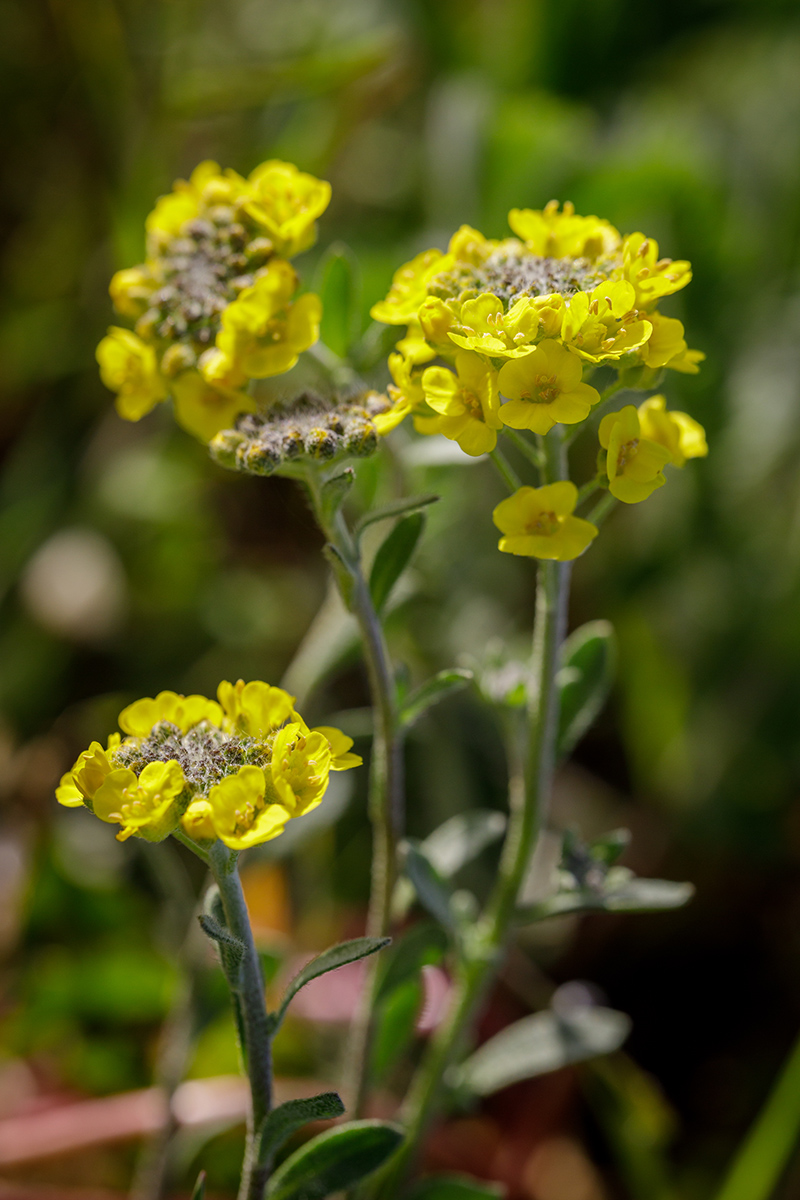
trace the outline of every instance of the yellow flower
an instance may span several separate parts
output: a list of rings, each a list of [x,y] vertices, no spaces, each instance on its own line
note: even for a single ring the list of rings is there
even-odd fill
[[[297,285],[297,275],[286,260],[273,259],[251,287],[247,287],[222,313],[220,330],[216,338],[216,348],[203,355],[199,363],[204,376],[211,385],[237,388],[248,378],[262,378],[286,372],[296,363],[300,352],[310,347],[318,339],[322,305],[315,294],[305,294],[294,303],[290,302]]]
[[[687,351],[687,346],[684,336],[684,327],[679,320],[665,317],[656,312],[648,314],[648,320],[653,326],[651,335],[641,351],[641,357],[646,366],[654,369],[665,366],[671,366],[673,359],[681,360]]]
[[[238,730],[249,736],[265,735],[279,727],[292,714],[295,699],[284,690],[261,681],[252,681],[246,684],[240,678],[235,685],[225,680],[220,683],[217,692],[218,699],[225,718],[224,727],[232,732]]]
[[[188,808],[183,821],[184,829],[192,836],[207,837],[210,830],[231,849],[242,850],[280,836],[292,814],[280,802],[263,769],[252,765],[245,765],[234,775],[228,776],[210,790],[206,805],[201,810],[197,801]]]
[[[570,481],[561,481],[538,488],[522,487],[495,508],[493,514],[494,523],[504,535],[499,542],[499,550],[513,554],[568,562],[583,553],[599,531],[589,522],[573,515],[578,495],[576,486]]]
[[[522,356],[528,353],[539,332],[539,314],[529,298],[524,297],[514,303],[506,312],[501,300],[493,294],[485,293],[475,298],[464,301],[461,306],[458,324],[451,328],[448,335],[451,341],[462,348],[476,351],[491,357],[513,358]]]
[[[468,455],[477,456],[491,451],[496,446],[497,432],[502,426],[499,414],[499,402],[496,371],[478,355],[465,350],[457,354],[455,362],[457,375],[445,368],[429,367],[423,373],[422,386],[427,404],[440,415],[435,424],[435,430],[456,441]]]
[[[420,254],[396,271],[387,297],[373,306],[370,312],[374,320],[390,324],[404,324],[415,319],[417,312],[427,295],[427,285],[434,275],[451,267],[454,261],[453,257],[435,249],[431,249]]]
[[[677,467],[683,467],[687,459],[707,456],[708,450],[705,433],[702,426],[686,413],[678,411],[666,411],[666,401],[664,395],[655,395],[646,400],[637,408],[642,436],[665,447],[670,453],[670,462]]]
[[[256,411],[255,401],[246,392],[226,389],[222,390],[211,386],[198,371],[190,370],[180,374],[172,381],[171,386],[175,416],[181,426],[203,442],[210,442],[217,433],[234,425],[237,416],[242,413]]]
[[[92,801],[97,791],[114,768],[111,760],[120,743],[120,734],[112,734],[105,751],[97,740],[92,742],[88,750],[82,752],[70,772],[62,776],[59,786],[56,790],[56,797],[59,803],[68,807],[78,807]]]
[[[163,721],[173,724],[184,733],[202,721],[207,721],[216,726],[220,726],[222,721],[222,710],[216,702],[198,694],[186,696],[169,691],[163,691],[154,698],[143,698],[126,707],[119,715],[119,724],[123,732],[133,736],[143,738],[149,735],[155,725]]]
[[[191,802],[181,819],[181,825],[188,836],[196,841],[214,841],[217,837],[217,833],[213,818],[213,809],[207,799],[196,799]]]
[[[112,326],[97,347],[96,355],[103,383],[111,390],[117,392],[116,406],[120,416],[128,420],[137,421],[167,397],[167,385],[159,372],[154,349],[135,334],[125,329]]]
[[[502,423],[516,429],[529,429],[544,436],[556,423],[574,424],[584,420],[601,397],[595,388],[581,382],[582,362],[576,353],[553,340],[547,338],[525,357],[507,361],[500,370],[498,379],[500,392],[510,399],[499,409]]]
[[[611,495],[626,503],[636,503],[645,499],[666,481],[661,470],[672,457],[670,450],[658,442],[644,435],[636,408],[630,404],[618,412],[606,415],[599,425],[599,438],[601,446],[607,450],[607,472]]]
[[[363,759],[358,755],[350,752],[354,740],[347,736],[341,731],[334,727],[315,727],[311,732],[318,733],[325,737],[328,742],[331,753],[330,769],[336,771],[346,770],[362,765]]]
[[[301,171],[292,164],[276,160],[270,160],[261,164],[248,176],[247,199],[244,204],[244,211],[262,227],[272,242],[276,253],[290,258],[312,245],[316,237],[315,220],[327,209],[331,196],[331,185]]]
[[[418,371],[414,373],[414,358],[402,353],[393,353],[389,355],[388,364],[394,383],[386,389],[392,405],[388,410],[373,417],[373,424],[380,435],[386,435],[399,425],[409,414],[424,405],[425,398]]]
[[[116,271],[109,286],[109,291],[114,307],[121,315],[136,318],[140,316],[148,306],[151,296],[157,285],[148,268],[143,265]]]
[[[524,240],[532,253],[548,257],[579,257],[593,260],[613,252],[621,245],[621,235],[609,222],[594,216],[583,217],[575,214],[574,205],[569,202],[565,203],[561,212],[557,201],[549,201],[544,210],[512,209],[508,217],[509,225],[516,234]]]
[[[138,777],[130,768],[115,769],[107,777],[94,796],[93,811],[103,821],[120,824],[121,828],[116,840],[124,841],[134,834],[149,841],[161,841],[176,827],[179,818],[178,799],[186,785],[182,770],[177,761],[149,762]]]
[[[633,233],[624,239],[622,251],[623,264],[621,273],[634,287],[636,294],[636,308],[645,308],[653,305],[663,296],[672,294],[686,286],[692,278],[690,263],[684,260],[658,259],[658,243],[640,233]]]
[[[498,246],[498,242],[487,239],[477,230],[467,225],[462,225],[451,237],[448,247],[448,253],[456,262],[469,264],[475,266],[481,265]]]
[[[217,163],[209,160],[199,164],[192,173],[188,182],[184,180],[176,180],[171,193],[159,198],[154,209],[146,219],[145,227],[148,235],[148,253],[155,258],[164,245],[181,234],[185,225],[198,216],[204,206],[223,205],[232,205],[242,198],[246,189],[246,182],[232,170],[222,174]]]
[[[596,363],[614,361],[642,347],[650,337],[653,329],[651,322],[640,317],[634,309],[635,294],[632,285],[625,281],[600,283],[589,292],[579,292],[564,301],[561,335],[564,342],[572,345],[584,360]]]
[[[279,799],[292,817],[304,815],[319,804],[327,787],[332,755],[331,747],[327,737],[318,731],[310,731],[300,722],[291,722],[278,732],[273,746],[271,768],[272,782]]]

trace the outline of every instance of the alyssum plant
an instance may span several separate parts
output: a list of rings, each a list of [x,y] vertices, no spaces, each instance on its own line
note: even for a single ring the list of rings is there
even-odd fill
[[[176,417],[227,468],[259,475],[286,474],[305,486],[343,600],[358,622],[374,708],[369,810],[373,828],[372,889],[366,937],[332,947],[293,980],[277,1012],[266,1011],[264,984],[236,868],[239,852],[275,837],[323,800],[330,772],[360,765],[349,738],[333,727],[308,728],[287,691],[259,681],[220,684],[217,699],[164,692],[126,707],[106,748],[94,742],[62,781],[57,800],[119,825],[118,838],[179,839],[207,864],[213,876],[200,922],[217,949],[230,991],[252,1099],[240,1198],[320,1197],[358,1185],[360,1196],[400,1196],[427,1128],[444,1104],[617,1048],[628,1033],[627,1017],[602,1007],[558,1007],[520,1020],[473,1052],[473,1024],[518,925],[582,910],[644,911],[679,906],[692,892],[687,885],[639,879],[615,863],[626,842],[618,830],[590,846],[566,836],[556,883],[534,903],[523,903],[523,889],[547,815],[553,772],[600,710],[612,671],[613,633],[597,621],[565,637],[571,561],[587,550],[615,502],[639,503],[665,483],[665,470],[707,453],[703,430],[688,414],[670,411],[661,393],[605,414],[600,422],[596,474],[579,485],[570,478],[569,447],[590,417],[622,390],[653,393],[665,368],[694,373],[702,355],[687,348],[682,324],[658,312],[659,301],[690,282],[689,263],[660,258],[657,243],[639,233],[623,236],[605,220],[577,215],[569,205],[510,212],[514,237],[495,242],[463,226],[445,251],[430,250],[399,269],[387,297],[371,310],[376,322],[405,327],[388,363],[392,381],[385,393],[369,389],[349,364],[318,342],[322,305],[317,295],[301,292],[291,258],[312,244],[331,188],[288,164],[271,160],[245,177],[204,162],[147,217],[147,262],[115,274],[110,290],[116,308],[135,328],[113,327],[97,348],[101,372],[123,418],[137,420],[170,396]],[[403,497],[348,524],[343,509],[355,473],[345,460],[370,455],[407,415],[421,434],[444,434],[470,456],[490,455],[510,493],[493,511],[501,551],[538,560],[532,659],[528,664],[491,663],[475,680],[464,670],[444,671],[410,691],[390,659],[380,617],[389,593],[414,553],[431,497]],[[286,1138],[309,1121],[341,1116],[345,1109],[336,1092],[272,1107],[271,1044],[293,995],[310,979],[360,957],[375,956],[348,1050],[347,1093],[359,1119],[375,1073],[375,1034],[403,1050],[416,1013],[392,1002],[430,959],[431,947],[446,955],[454,986],[447,1014],[423,1053],[394,1123],[356,1119],[314,1137],[273,1169]],[[474,811],[455,817],[420,844],[403,840],[403,741],[406,730],[430,705],[472,682],[500,714],[508,756],[509,815]],[[323,393],[266,401],[257,381],[288,371],[306,351],[328,370]],[[495,884],[484,904],[449,882],[461,865],[504,836]],[[435,922],[412,926],[380,957],[415,896]],[[361,536],[368,524],[394,522],[367,571]],[[499,447],[505,439],[527,471],[523,482]],[[464,1197],[495,1194],[461,1180]]]

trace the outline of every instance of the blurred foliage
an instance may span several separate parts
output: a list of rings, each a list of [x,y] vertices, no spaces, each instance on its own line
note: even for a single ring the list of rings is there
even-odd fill
[[[653,1200],[653,1173],[669,1149],[682,1198],[707,1197],[764,1096],[800,1024],[800,738],[800,402],[800,24],[796,4],[780,0],[311,0],[10,0],[0,7],[2,191],[0,195],[0,712],[2,1039],[5,1055],[29,1058],[46,1085],[104,1093],[149,1082],[158,1025],[167,1008],[187,907],[168,882],[104,829],[72,833],[54,810],[53,783],[88,739],[109,730],[122,703],[165,687],[205,691],[223,677],[281,678],[326,591],[319,537],[294,484],[225,476],[162,411],[133,426],[119,421],[97,376],[93,348],[112,317],[105,287],[113,269],[141,259],[144,218],[155,196],[206,156],[246,172],[265,157],[285,157],[333,182],[334,200],[302,269],[331,292],[359,297],[366,340],[381,348],[366,314],[398,264],[468,220],[492,236],[504,235],[507,208],[561,199],[658,238],[665,254],[692,259],[696,278],[671,307],[708,359],[700,375],[669,380],[670,401],[707,424],[712,454],[643,504],[619,513],[577,569],[572,622],[608,618],[619,634],[621,678],[611,706],[560,782],[554,819],[591,837],[620,822],[633,827],[632,868],[695,882],[698,899],[681,914],[545,925],[526,951],[555,980],[590,977],[635,1021],[630,1052],[644,1070],[615,1069],[594,1083],[614,1095],[621,1123],[655,1075],[653,1148],[585,1114],[589,1151],[621,1195]],[[415,493],[438,491],[412,577],[388,621],[394,650],[416,680],[500,638],[524,648],[534,592],[530,565],[498,556],[488,512],[502,493],[487,464],[436,462],[403,428],[385,452],[386,472],[361,464],[356,499],[388,498],[397,479]],[[408,738],[409,832],[421,837],[460,808],[504,806],[500,744],[477,701],[464,694],[431,711]],[[339,822],[300,846],[290,868],[293,945],[310,951],[357,927],[367,888],[368,843],[362,784]],[[314,720],[344,709],[362,739],[365,683],[353,658],[310,698]],[[214,1071],[231,1069],[230,1029],[210,971],[197,1062]],[[333,1053],[301,1028],[287,1029],[287,1069],[301,1071]],[[532,1165],[517,1193],[545,1200]],[[236,1163],[235,1135],[221,1135],[217,1158]],[[478,888],[491,870],[490,852],[470,875]],[[332,343],[351,334],[328,315]],[[574,449],[592,461],[591,438]]]

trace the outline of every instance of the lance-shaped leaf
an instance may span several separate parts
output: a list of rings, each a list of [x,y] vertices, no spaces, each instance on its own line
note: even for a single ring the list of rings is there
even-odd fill
[[[377,1170],[394,1152],[403,1140],[403,1132],[398,1126],[377,1120],[363,1120],[338,1126],[324,1132],[309,1141],[282,1163],[272,1176],[267,1186],[266,1200],[321,1200],[330,1195],[351,1187]]]
[[[198,1175],[192,1194],[191,1200],[204,1200],[206,1192],[206,1174],[205,1170],[201,1170]]]
[[[336,1092],[326,1092],[313,1097],[290,1100],[274,1109],[265,1118],[258,1135],[255,1154],[260,1165],[270,1163],[279,1149],[292,1134],[310,1122],[336,1119],[345,1112],[344,1104]]]
[[[360,333],[360,300],[361,284],[358,260],[351,249],[340,241],[331,245],[324,254],[317,269],[315,280],[316,288],[322,302],[322,317],[320,329],[321,340],[341,358],[346,358],[351,346]]]
[[[580,627],[564,642],[560,670],[557,678],[560,696],[559,734],[557,743],[559,756],[565,756],[585,733],[599,714],[606,700],[614,675],[616,659],[616,646],[613,628],[606,621],[592,621]]]
[[[448,948],[449,940],[445,931],[436,923],[424,920],[415,923],[395,939],[391,949],[381,960],[376,992],[376,1004],[380,1005],[399,987],[418,977],[424,965],[435,965],[441,962]]]
[[[358,538],[368,526],[380,521],[413,513],[441,499],[437,494],[424,494],[419,496],[404,498],[367,512],[357,523],[355,529],[355,534]]]
[[[613,1052],[621,1046],[630,1032],[631,1022],[625,1014],[607,1007],[574,1008],[567,1016],[548,1011],[529,1016],[509,1026],[484,1044],[454,1073],[454,1084],[476,1095],[488,1095],[516,1082],[551,1072],[570,1064]]]
[[[279,1008],[272,1016],[273,1027],[277,1028],[282,1021],[291,1001],[298,991],[312,980],[344,965],[359,960],[377,952],[390,943],[391,939],[387,938],[363,937],[337,944],[311,960],[290,982]]]
[[[378,1009],[375,1015],[371,1052],[372,1075],[376,1083],[381,1083],[413,1042],[417,1019],[424,1000],[424,987],[420,977],[408,979],[395,988]]]
[[[518,923],[530,923],[559,915],[597,911],[637,913],[665,911],[681,907],[691,899],[695,890],[692,883],[640,878],[621,868],[616,868],[598,889],[587,887],[563,890],[537,903],[520,908],[517,913]]]
[[[405,697],[400,710],[399,721],[402,727],[408,728],[422,716],[427,709],[468,686],[473,677],[472,671],[464,669],[453,668],[443,670],[421,685]]]
[[[355,479],[355,471],[351,468],[347,468],[329,479],[321,487],[321,501],[324,516],[331,521],[338,511],[351,488]]]
[[[406,1194],[406,1200],[497,1200],[506,1194],[505,1186],[463,1175],[438,1175],[424,1177],[416,1182]]]
[[[420,902],[435,919],[452,932],[456,931],[456,923],[451,907],[451,890],[443,878],[426,856],[420,844],[409,839],[405,844],[405,873],[413,886]]]
[[[505,815],[495,810],[476,809],[452,816],[429,835],[419,846],[420,851],[443,879],[450,879],[464,866],[478,856],[484,848],[503,835],[507,822]],[[400,879],[396,887],[393,902],[393,912],[399,919],[406,914],[413,900],[413,893],[408,879]]]
[[[378,549],[371,571],[369,583],[370,594],[376,611],[381,612],[395,584],[408,564],[412,556],[424,528],[425,516],[422,512],[415,512],[399,521]]]

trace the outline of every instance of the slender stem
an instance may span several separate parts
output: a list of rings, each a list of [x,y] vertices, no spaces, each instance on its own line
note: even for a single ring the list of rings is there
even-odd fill
[[[507,426],[502,430],[507,439],[538,469],[543,466],[543,458],[538,448],[519,432]]]
[[[254,942],[245,900],[236,866],[236,857],[220,842],[215,842],[209,853],[211,869],[219,891],[222,908],[228,929],[244,945],[244,954],[237,964],[232,963],[221,946],[223,964],[235,1004],[239,1006],[243,1039],[242,1051],[249,1080],[252,1102],[248,1117],[246,1145],[239,1196],[239,1200],[262,1200],[269,1173],[269,1167],[256,1161],[259,1131],[272,1105],[272,1081],[271,1036],[265,1001],[265,986],[259,957]]]
[[[547,816],[552,786],[559,707],[558,690],[555,683],[560,649],[565,633],[571,564],[543,561],[539,565],[533,651],[530,671],[527,745],[511,764],[509,788],[510,822],[495,886],[486,908],[470,938],[468,955],[459,965],[450,1012],[433,1037],[403,1105],[408,1137],[377,1181],[380,1200],[392,1200],[417,1154],[429,1125],[438,1108],[448,1069],[454,1064],[468,1040],[475,1016],[496,974],[510,935],[517,898]],[[544,440],[546,482],[567,478],[566,450],[556,430]]]
[[[502,453],[499,449],[495,449],[490,452],[490,457],[497,470],[512,493],[516,491],[521,485],[521,481]]]
[[[604,487],[598,476],[586,483],[579,489],[576,504],[576,508],[593,495],[597,491]]]
[[[342,597],[355,615],[361,634],[375,718],[370,770],[369,811],[373,834],[370,901],[367,922],[367,936],[383,937],[390,929],[392,900],[397,874],[397,848],[403,825],[403,797],[404,793],[402,743],[398,720],[393,672],[380,620],[373,604],[356,542],[347,527],[340,509],[332,518],[326,514],[318,474],[313,470],[308,472],[306,479],[318,523],[348,570],[352,584],[351,593]],[[368,1082],[368,1066],[373,1030],[373,1003],[377,961],[371,961],[359,1009],[354,1019],[347,1055],[349,1091],[356,1116],[363,1110]]]
[[[586,519],[592,523],[599,527],[616,506],[618,502],[615,497],[607,492],[590,511],[587,515]]]

